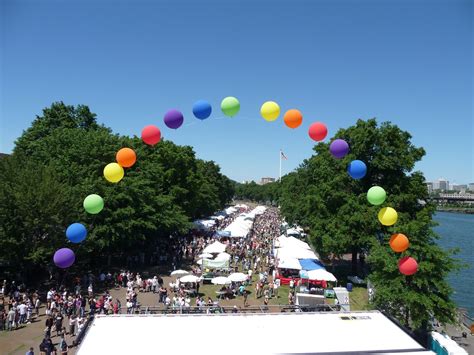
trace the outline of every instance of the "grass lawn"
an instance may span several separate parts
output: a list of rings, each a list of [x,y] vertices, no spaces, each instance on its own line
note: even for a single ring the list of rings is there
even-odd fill
[[[363,287],[354,287],[352,291],[352,292],[349,293],[350,297],[350,302],[351,310],[355,311],[362,310],[367,310],[369,309],[367,288]]]

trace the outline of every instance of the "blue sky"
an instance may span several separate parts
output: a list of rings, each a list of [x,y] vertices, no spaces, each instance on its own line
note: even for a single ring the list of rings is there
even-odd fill
[[[1,5],[1,105],[0,152],[11,152],[16,139],[42,109],[59,99],[68,104],[87,104],[98,116],[98,120],[120,134],[139,135],[143,125],[158,124],[166,139],[193,146],[199,157],[218,162],[227,176],[240,181],[278,175],[278,154],[280,147],[288,157],[283,166],[283,173],[291,171],[312,154],[312,143],[307,134],[307,127],[314,121],[326,122],[331,136],[338,128],[350,126],[359,118],[377,117],[380,121],[391,121],[412,133],[414,143],[425,148],[428,154],[417,166],[429,180],[444,177],[459,183],[474,182],[473,160],[472,23],[473,8],[470,1],[449,0],[349,1],[128,1],[44,0],[40,1],[2,0]],[[258,115],[261,104],[269,99],[278,102],[283,111],[295,107],[304,113],[303,125],[295,131],[285,127],[281,117],[273,123],[266,122]],[[185,125],[175,132],[166,128],[161,120],[169,108],[181,109],[185,115]],[[224,96],[236,96],[241,101],[241,113],[233,118],[224,118],[218,107]],[[213,116],[202,123],[192,116],[192,103],[203,98],[213,103]]]

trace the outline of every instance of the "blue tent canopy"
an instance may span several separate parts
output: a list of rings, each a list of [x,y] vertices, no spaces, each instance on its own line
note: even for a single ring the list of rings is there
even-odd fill
[[[317,260],[313,259],[300,259],[299,262],[302,268],[302,270],[310,271],[313,270],[321,269],[325,269],[325,268],[322,264],[322,263]]]

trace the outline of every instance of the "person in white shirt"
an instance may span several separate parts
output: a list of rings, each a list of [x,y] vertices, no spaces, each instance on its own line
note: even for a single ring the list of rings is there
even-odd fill
[[[23,303],[18,306],[19,316],[20,314],[19,320],[19,324],[21,324],[25,323],[26,319],[27,308],[29,308]]]

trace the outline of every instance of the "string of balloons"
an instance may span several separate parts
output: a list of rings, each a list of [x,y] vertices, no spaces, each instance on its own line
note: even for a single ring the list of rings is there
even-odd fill
[[[111,183],[117,183],[121,181],[125,174],[124,168],[130,168],[135,164],[137,157],[133,149],[124,146],[116,154],[116,162],[112,162],[106,165],[103,171],[104,178]],[[69,248],[61,248],[55,252],[53,259],[55,265],[61,268],[69,268],[75,261],[75,253]],[[66,228],[66,237],[73,243],[81,243],[87,238],[87,229],[83,224],[76,222]],[[102,197],[96,194],[90,194],[83,200],[83,207],[88,214],[98,214],[104,209],[104,201]],[[144,143],[150,146],[156,145],[161,139],[161,131],[156,125],[148,125],[142,129],[141,138]],[[260,111],[262,118],[269,122],[277,120],[281,112],[280,107],[275,101],[267,101],[261,106]],[[350,151],[349,143],[342,139],[335,139],[330,143],[329,150],[331,155],[336,159],[343,159]],[[240,103],[237,98],[229,96],[223,99],[220,107],[223,114],[232,118],[240,112]],[[295,129],[302,125],[303,114],[298,109],[288,109],[283,116],[283,121],[288,128]],[[183,113],[176,109],[170,109],[164,116],[164,124],[171,129],[177,129],[182,126],[184,119]],[[372,186],[367,193],[367,201],[374,206],[379,206],[383,204],[387,197],[386,191],[381,186]],[[409,248],[409,240],[404,234],[396,233],[391,236],[389,243],[392,250],[397,253],[404,253]],[[212,106],[208,101],[200,100],[194,103],[192,110],[194,115],[197,119],[204,120],[210,117],[212,113]],[[365,177],[367,172],[367,165],[362,160],[352,160],[347,167],[348,174],[354,179],[361,179]],[[378,221],[385,226],[392,226],[397,222],[398,216],[396,210],[391,207],[383,207],[378,213]],[[323,141],[328,133],[327,126],[321,122],[314,122],[309,126],[308,134],[311,139],[318,142]],[[406,256],[399,259],[398,266],[400,272],[405,275],[414,275],[418,269],[417,261],[413,257]]]

